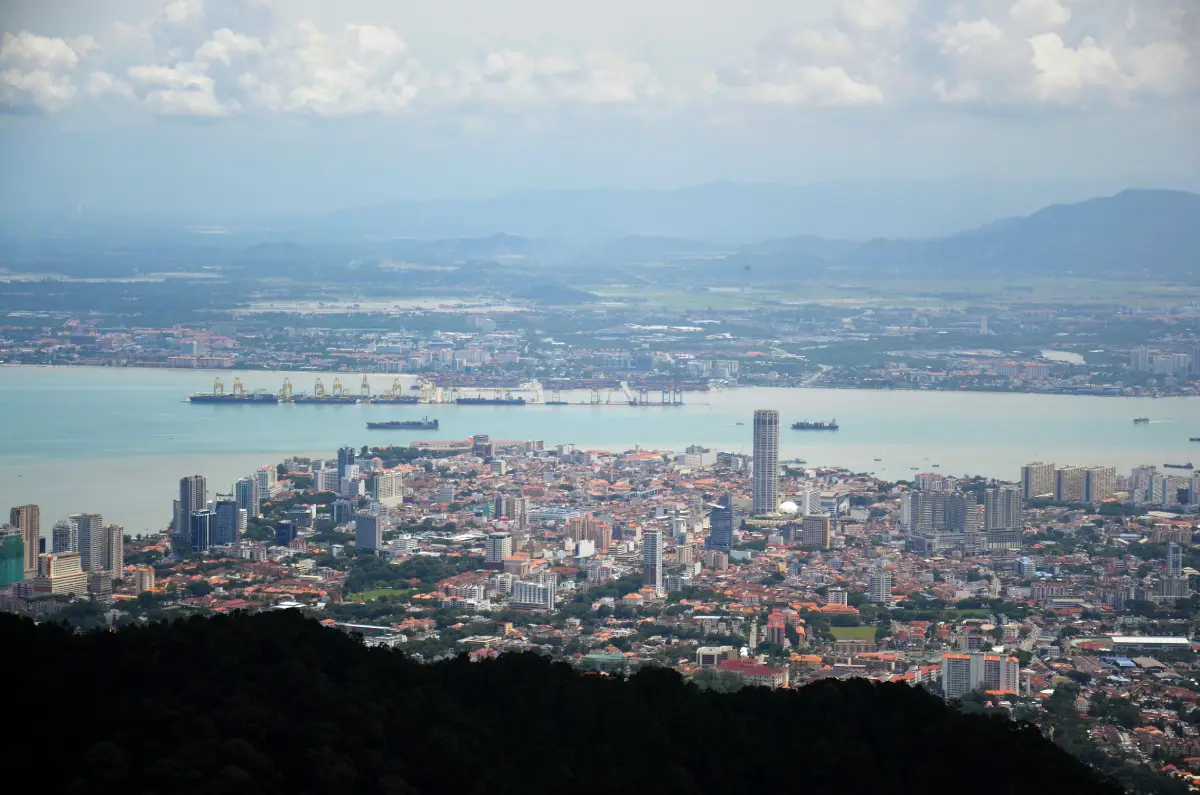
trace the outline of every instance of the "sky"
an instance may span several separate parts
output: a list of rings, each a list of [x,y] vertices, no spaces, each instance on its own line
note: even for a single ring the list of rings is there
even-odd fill
[[[525,189],[606,187],[663,189],[715,181],[809,183],[840,180],[978,179],[1200,188],[1200,6],[1195,0],[640,0],[439,0],[432,2],[368,0],[3,0],[0,11],[0,208],[7,213],[58,213],[98,207],[117,214],[312,213],[402,199],[485,197]]]

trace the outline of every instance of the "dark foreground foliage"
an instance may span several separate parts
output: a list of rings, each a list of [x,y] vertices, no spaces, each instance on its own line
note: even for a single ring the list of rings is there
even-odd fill
[[[0,643],[7,714],[22,723],[5,734],[5,755],[53,779],[52,789],[80,793],[289,793],[447,793],[655,793],[957,793],[1120,793],[1031,729],[1003,719],[957,713],[917,688],[854,681],[821,683],[795,691],[747,689],[731,696],[698,690],[667,669],[649,669],[626,680],[586,674],[532,655],[512,655],[477,664],[460,659],[429,666],[413,663],[397,652],[367,648],[352,638],[288,611],[181,621],[85,635],[0,614]]]

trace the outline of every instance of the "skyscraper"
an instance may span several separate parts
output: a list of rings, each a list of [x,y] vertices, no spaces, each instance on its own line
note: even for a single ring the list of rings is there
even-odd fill
[[[52,529],[51,553],[68,552],[78,552],[78,537],[74,524],[68,520],[59,520],[54,525]]]
[[[1065,466],[1055,469],[1055,478],[1054,497],[1056,501],[1075,503],[1082,502],[1084,497],[1084,472],[1081,467],[1073,466]]]
[[[339,481],[346,476],[346,472],[348,467],[355,464],[356,460],[356,453],[353,447],[348,446],[338,449],[338,475]]]
[[[189,534],[188,538],[191,550],[200,553],[206,553],[212,545],[215,532],[215,517],[214,513],[205,509],[196,511],[191,514],[189,521]]]
[[[727,553],[732,550],[733,542],[733,511],[731,495],[727,492],[720,497],[718,503],[712,505],[710,512],[710,533],[706,540],[706,548]]]
[[[891,595],[892,579],[891,574],[882,563],[877,563],[870,573],[868,591],[868,599],[871,603],[884,604],[891,602]]]
[[[88,572],[103,569],[105,537],[102,517],[98,514],[75,514],[70,516],[70,521],[75,525],[78,541],[81,568],[83,572]]]
[[[513,537],[507,533],[492,533],[486,538],[485,555],[485,565],[490,568],[502,568],[504,560],[513,555]]]
[[[356,546],[357,550],[374,552],[380,549],[382,545],[382,525],[379,517],[368,511],[360,511],[355,516],[354,520],[355,524]]]
[[[663,590],[663,541],[662,532],[658,530],[649,530],[643,534],[643,586],[653,587],[656,593],[662,594]]]
[[[1046,495],[1053,494],[1055,486],[1055,467],[1054,463],[1037,462],[1022,466],[1021,476],[1022,486],[1022,497],[1027,500]]]
[[[237,542],[240,537],[241,526],[240,518],[242,510],[236,500],[223,499],[217,501],[214,505],[214,531],[213,544],[218,545],[231,544]]]
[[[1148,371],[1150,368],[1151,358],[1149,349],[1143,346],[1132,348],[1130,355],[1130,368],[1135,371]]]
[[[36,575],[39,551],[40,531],[40,509],[38,505],[29,504],[21,506],[13,507],[10,511],[9,523],[22,532],[24,549],[23,571],[25,580],[30,580]]]
[[[1022,526],[1022,500],[1021,493],[1018,489],[1009,487],[986,488],[984,495],[984,530],[989,531],[1018,528]]]
[[[123,554],[124,537],[123,526],[111,524],[104,527],[103,534],[102,557],[101,569],[109,573],[112,578],[119,579],[124,565]]]
[[[1093,466],[1084,468],[1084,486],[1083,503],[1100,503],[1111,498],[1115,492],[1116,476],[1115,467]]]
[[[200,475],[182,477],[179,482],[178,513],[175,525],[176,533],[182,535],[186,540],[189,536],[191,526],[190,517],[195,513],[207,508],[207,492],[206,479]]]
[[[752,512],[756,515],[775,513],[778,505],[778,497],[777,493],[779,472],[778,458],[779,440],[779,413],[774,410],[759,409],[755,411],[753,423],[753,489]]]
[[[234,486],[234,496],[239,508],[245,510],[247,517],[257,518],[259,514],[259,504],[257,483],[253,477],[245,477],[238,480]]]
[[[18,527],[9,529],[0,529],[0,588],[4,588],[19,582],[32,580],[32,576],[26,577],[25,567],[24,534]]]
[[[1182,573],[1182,548],[1177,544],[1172,542],[1168,546],[1166,560],[1168,577],[1180,577]]]

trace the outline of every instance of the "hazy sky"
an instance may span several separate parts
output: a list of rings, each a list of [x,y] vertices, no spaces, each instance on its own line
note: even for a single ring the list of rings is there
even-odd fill
[[[117,211],[310,211],[409,197],[480,196],[533,187],[670,187],[714,180],[808,182],[839,179],[984,178],[1100,181],[1192,186],[1200,183],[1200,7],[1197,0],[608,0],[176,0],[2,0],[0,9],[0,207],[45,210],[101,205]]]

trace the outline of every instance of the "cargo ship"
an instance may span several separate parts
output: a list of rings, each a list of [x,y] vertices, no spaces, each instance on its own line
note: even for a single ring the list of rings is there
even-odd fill
[[[545,401],[545,405],[550,406],[565,406],[569,405],[568,401],[558,400],[548,400],[550,401]]]
[[[1200,437],[1191,437],[1190,436],[1189,441],[1194,442],[1200,442]]]
[[[439,420],[435,419],[431,420],[426,417],[421,420],[409,421],[396,421],[366,422],[367,429],[382,430],[404,429],[419,430],[435,430],[439,429]]]
[[[456,405],[479,406],[523,406],[527,403],[523,397],[508,398],[460,397],[455,400]]]
[[[197,393],[190,395],[188,399],[189,403],[206,404],[232,404],[273,405],[279,402],[277,394],[267,392],[251,392],[249,393]]]
[[[1189,462],[1184,464],[1173,464],[1169,463],[1162,465],[1166,468],[1190,470],[1194,469],[1193,463]]]
[[[1149,418],[1141,417],[1133,419],[1133,424],[1147,424],[1150,422]]]
[[[370,403],[375,404],[415,404],[419,403],[419,397],[415,395],[380,395],[370,398]]]
[[[293,402],[297,404],[341,405],[352,404],[357,403],[362,399],[357,397],[348,395],[327,395],[323,396],[313,395],[294,395]]]
[[[806,421],[796,422],[791,425],[791,430],[807,430],[830,431],[836,431],[840,429],[836,419],[826,422],[822,421],[814,422],[810,422]]]

